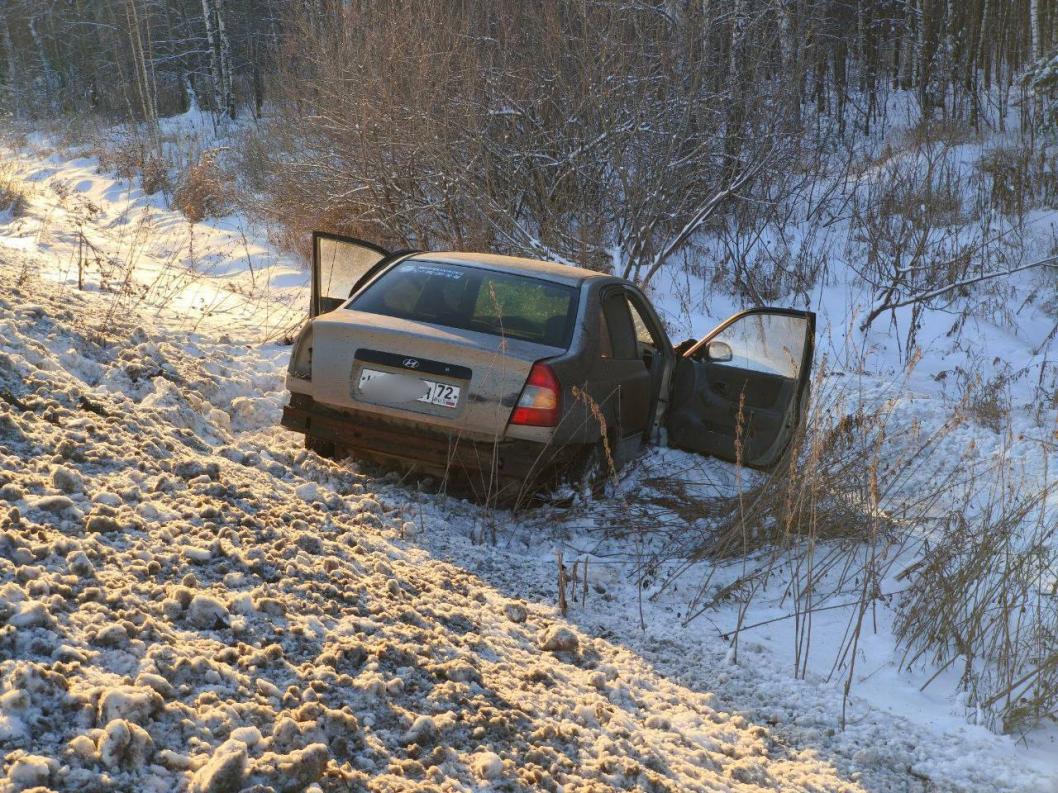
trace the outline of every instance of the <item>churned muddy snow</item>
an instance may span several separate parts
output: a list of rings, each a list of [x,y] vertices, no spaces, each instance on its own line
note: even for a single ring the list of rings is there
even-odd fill
[[[105,297],[39,281],[18,261],[0,261],[0,544],[0,742],[4,790],[268,791],[337,790],[862,790],[856,774],[838,770],[816,751],[786,747],[765,727],[719,709],[711,694],[674,682],[635,653],[559,619],[550,603],[522,602],[476,576],[399,540],[414,529],[406,509],[373,495],[382,484],[349,467],[323,461],[275,429],[283,348],[245,348],[188,335],[155,332],[133,311],[109,315]]]

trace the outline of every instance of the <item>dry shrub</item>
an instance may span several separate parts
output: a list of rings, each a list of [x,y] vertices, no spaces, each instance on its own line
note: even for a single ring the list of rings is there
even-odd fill
[[[143,164],[146,158],[146,145],[143,140],[133,136],[126,135],[102,140],[98,145],[96,153],[101,171],[115,174],[124,179],[131,180],[136,178],[141,173]]]
[[[815,400],[787,458],[770,473],[739,471],[740,491],[731,497],[712,500],[680,544],[665,534],[645,570],[671,570],[661,588],[694,583],[684,622],[725,604],[737,607],[737,623],[724,637],[731,640],[737,657],[739,637],[749,626],[747,618],[752,603],[768,595],[770,582],[779,581],[782,605],[793,625],[794,675],[807,676],[814,614],[839,608],[847,615],[848,627],[835,652],[831,676],[843,680],[846,703],[857,675],[859,644],[878,608],[886,608],[893,595],[891,583],[895,574],[920,552],[921,533],[949,510],[950,493],[967,476],[965,461],[943,443],[963,421],[958,410],[929,430],[905,418],[901,401],[879,396],[866,401],[855,384],[840,376],[826,378],[822,363],[814,382]],[[903,394],[906,382],[889,384],[886,393]],[[689,569],[702,572],[698,581],[686,582]],[[708,565],[691,566],[695,560],[710,560]]]
[[[192,223],[200,222],[209,217],[220,217],[226,213],[230,202],[230,194],[226,178],[216,161],[216,152],[207,150],[185,173],[174,193],[173,201],[176,208]]]
[[[900,216],[907,217],[920,226],[948,226],[958,224],[962,219],[962,181],[957,165],[950,160],[951,150],[944,150],[934,159],[929,153],[922,169],[913,165],[905,167],[898,161],[892,161],[890,168],[891,175],[894,167],[903,171],[897,177],[880,180],[877,190],[872,197],[874,210],[881,216]]]
[[[956,669],[975,721],[1000,732],[1018,732],[1058,717],[1058,529],[1047,484],[1034,491],[1016,483],[1022,480],[1004,449],[986,461],[979,460],[972,445],[953,455],[948,442],[967,416],[1005,421],[1005,411],[985,405],[989,394],[1000,404],[1001,381],[969,383],[947,420],[929,432],[895,412],[893,402],[866,403],[843,391],[830,378],[788,460],[768,475],[740,473],[747,485],[739,494],[696,507],[681,493],[682,509],[697,517],[680,544],[671,528],[652,529],[648,518],[641,519],[644,535],[656,531],[658,551],[640,567],[644,579],[665,568],[675,571],[661,582],[663,591],[694,569],[704,570],[688,605],[686,621],[724,604],[738,607],[737,623],[726,635],[736,650],[751,604],[769,592],[769,582],[778,581],[784,610],[794,625],[794,674],[807,675],[814,614],[836,608],[848,614],[848,626],[834,657],[831,675],[843,680],[846,701],[856,680],[860,638],[873,628],[876,610],[895,606],[894,636],[904,652],[902,666],[924,664],[934,672]],[[719,570],[736,574],[721,585],[714,582]],[[704,559],[711,564],[692,568],[690,561]]]
[[[984,507],[968,502],[963,510],[953,511],[926,542],[920,562],[906,573],[909,585],[901,600],[894,632],[906,649],[903,665],[925,660],[939,669],[956,668],[976,719],[990,728],[1007,733],[1018,732],[1058,716],[1058,600],[1055,583],[1058,575],[1058,525],[1046,506],[1047,491],[1031,493],[1011,488],[1005,476],[995,476]]]
[[[104,138],[96,142],[95,151],[101,171],[113,173],[124,179],[130,180],[139,179],[142,188],[146,194],[150,195],[170,189],[169,172],[169,164],[157,151],[157,147],[142,137],[132,134],[127,134],[116,137]]]
[[[889,158],[851,200],[853,253],[848,264],[873,292],[872,303],[859,325],[864,332],[879,318],[902,307],[910,307],[911,320],[899,323],[906,335],[900,352],[908,362],[918,346],[917,332],[921,326],[925,310],[951,307],[955,302],[972,294],[983,300],[996,295],[1005,282],[1000,275],[1019,261],[1018,237],[1005,228],[996,229],[990,212],[972,222],[963,206],[963,196],[972,191],[972,174],[961,152],[938,143]],[[938,288],[963,282],[981,276],[985,282],[979,286],[945,290]]]
[[[15,218],[21,217],[28,207],[28,188],[24,181],[20,178],[10,164],[5,163],[0,166],[0,212],[10,212],[11,216]]]
[[[964,412],[979,424],[997,433],[1001,432],[1006,425],[1010,414],[1010,409],[1006,377],[999,375],[986,381],[978,375],[971,378],[962,386],[963,394],[962,400]],[[961,377],[967,376],[960,372]]]
[[[977,164],[979,175],[979,203],[1008,215],[1022,216],[1026,211],[1037,207],[1052,205],[1058,198],[1058,163],[1044,148],[1036,149],[1030,143],[1012,146],[998,146],[985,152]]]
[[[898,148],[914,148],[939,143],[949,146],[971,143],[977,139],[977,134],[972,125],[963,120],[952,118],[943,119],[926,117],[902,132],[897,143]]]
[[[142,162],[140,180],[144,192],[149,195],[168,190],[170,186],[168,165],[164,159],[157,155],[150,155]]]
[[[270,219],[289,225],[296,239],[315,227],[352,234],[392,247],[483,249],[567,261],[646,279],[689,242],[682,230],[697,227],[718,205],[726,209],[761,189],[760,168],[767,161],[771,179],[796,146],[775,106],[784,87],[751,49],[743,53],[756,90],[738,98],[736,114],[726,83],[707,80],[713,48],[685,48],[685,34],[649,4],[620,7],[604,3],[529,4],[510,2],[455,7],[417,0],[385,4],[345,4],[325,30],[305,29],[292,36],[276,86],[275,110],[240,150],[247,187],[259,194],[257,209]],[[710,204],[719,189],[734,182],[740,187]],[[297,42],[314,41],[308,50]]]
[[[820,364],[814,383],[816,395],[786,457],[772,470],[761,474],[747,471],[742,474],[747,485],[736,495],[721,501],[720,517],[714,521],[711,534],[696,550],[696,556],[719,559],[740,557],[766,549],[788,550],[807,540],[814,542],[836,541],[857,543],[895,536],[899,526],[935,502],[938,495],[950,484],[943,472],[951,466],[931,467],[938,445],[961,420],[956,416],[931,432],[911,427],[912,443],[896,452],[889,447],[890,439],[898,435],[908,436],[907,428],[897,427],[896,401],[862,402],[843,392],[844,379],[826,377],[825,364]],[[928,493],[909,493],[906,485],[929,469],[935,477]]]

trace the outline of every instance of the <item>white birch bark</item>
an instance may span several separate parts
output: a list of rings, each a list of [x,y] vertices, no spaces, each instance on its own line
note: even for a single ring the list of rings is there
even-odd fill
[[[1030,60],[1034,62],[1041,56],[1040,17],[1039,12],[1039,0],[1030,0],[1029,8],[1030,14],[1031,47]]]
[[[800,126],[801,87],[796,77],[798,71],[796,67],[795,60],[797,49],[794,33],[793,8],[793,0],[777,0],[780,54],[783,72],[787,77],[789,81],[787,88],[789,93],[788,110],[791,115],[791,120],[795,128]]]
[[[31,36],[39,58],[45,83],[45,92],[49,101],[53,100],[52,92],[58,87],[59,82],[57,74],[51,64],[38,29],[38,17],[36,13],[30,14],[29,27]]]
[[[211,79],[213,90],[214,105],[217,111],[222,111],[224,107],[223,96],[223,79],[221,71],[218,40],[214,20],[214,9],[210,0],[202,0],[203,16],[205,23],[207,38],[210,54]]]
[[[8,0],[0,0],[0,42],[4,48],[6,71],[5,80],[7,92],[10,99],[12,112],[17,117],[21,117],[23,112],[17,59],[8,24]]]
[[[233,89],[233,84],[230,40],[226,30],[224,0],[214,0],[216,13],[216,29],[219,46],[219,55],[223,108],[230,118],[234,120],[236,115],[235,99]]]
[[[141,35],[139,15],[135,0],[127,0],[126,7],[126,13],[129,26],[130,43],[133,55],[137,87],[140,97],[142,111],[146,120],[152,131],[156,130],[157,118],[157,112],[154,101],[155,93],[147,72],[147,55],[144,49]]]

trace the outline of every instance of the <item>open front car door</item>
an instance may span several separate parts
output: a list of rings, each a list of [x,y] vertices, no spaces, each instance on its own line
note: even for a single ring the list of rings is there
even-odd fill
[[[347,300],[373,268],[389,256],[389,252],[378,246],[354,238],[321,232],[313,232],[312,290],[310,312],[311,317],[334,310]]]
[[[684,352],[677,363],[667,424],[671,446],[763,469],[774,467],[787,449],[807,407],[807,393],[814,348],[815,313],[790,309],[758,308],[734,315]]]

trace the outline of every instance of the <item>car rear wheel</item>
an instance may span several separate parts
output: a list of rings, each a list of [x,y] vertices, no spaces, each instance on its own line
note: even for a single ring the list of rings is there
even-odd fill
[[[579,463],[574,469],[570,482],[584,501],[588,501],[605,498],[612,494],[616,472],[615,463],[605,444],[600,441],[586,448]]]
[[[337,455],[337,447],[334,442],[321,439],[310,435],[306,435],[304,443],[306,449],[315,453],[322,457],[330,459],[335,459]]]

